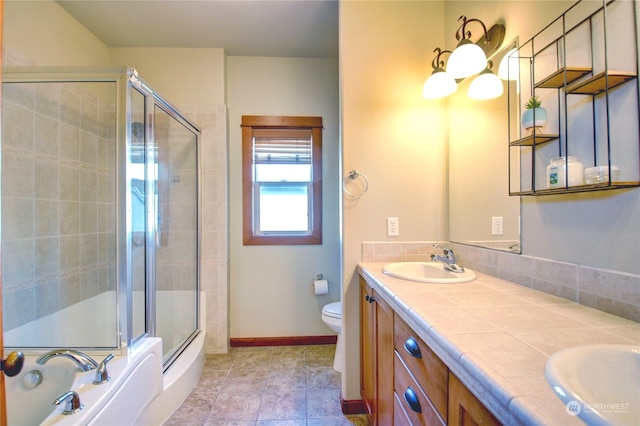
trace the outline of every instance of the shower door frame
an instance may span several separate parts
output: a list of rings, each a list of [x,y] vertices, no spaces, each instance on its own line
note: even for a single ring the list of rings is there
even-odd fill
[[[196,327],[180,346],[164,363],[164,372],[168,369],[184,350],[198,335],[201,331],[200,304],[201,275],[200,271],[201,245],[201,187],[200,182],[201,160],[201,130],[185,118],[175,107],[160,96],[142,79],[138,75],[135,69],[130,68],[127,89],[127,111],[130,111],[132,90],[136,90],[145,96],[145,167],[146,171],[145,188],[145,194],[154,194],[156,190],[152,174],[156,144],[155,131],[155,107],[159,108],[165,113],[193,133],[196,138],[196,249],[196,290],[195,317]],[[147,335],[156,336],[157,315],[156,290],[156,251],[158,239],[158,206],[155,197],[144,197],[151,200],[151,208],[147,207],[145,249],[146,263],[145,308],[146,334],[134,338],[130,344]],[[131,271],[131,225],[127,223],[127,240],[129,252],[128,265]],[[131,114],[127,114],[127,147],[131,148]],[[131,204],[131,188],[127,187],[125,194]],[[132,315],[133,300],[128,313]],[[131,317],[127,324],[132,327],[133,322]],[[129,288],[133,287],[129,276]],[[130,179],[127,179],[127,185],[130,186]],[[132,208],[129,203],[128,209]],[[127,161],[131,160],[129,155]]]
[[[189,121],[173,106],[161,97],[139,77],[135,69],[127,67],[97,68],[71,67],[9,67],[3,69],[2,83],[74,83],[115,83],[115,202],[115,253],[116,301],[115,308],[115,347],[82,347],[88,350],[103,350],[107,349],[123,351],[134,346],[137,341],[148,336],[155,336],[156,304],[155,297],[155,240],[157,220],[147,220],[147,231],[150,227],[154,232],[146,237],[146,249],[145,284],[145,332],[138,336],[133,336],[132,312],[133,308],[132,254],[131,183],[128,172],[131,168],[132,127],[131,118],[131,104],[132,90],[136,90],[145,96],[145,153],[152,149],[155,142],[153,130],[153,107],[157,106],[174,119],[191,131],[196,137],[196,263],[195,316],[196,328],[167,361],[164,366],[165,371],[180,354],[202,330],[200,302],[200,277],[202,201],[200,180],[202,140],[201,130]],[[157,207],[153,201],[153,209],[147,209],[147,219],[157,218]],[[145,191],[150,189],[149,179],[145,179]]]
[[[132,343],[130,329],[127,319],[131,316],[126,313],[131,310],[131,304],[127,302],[125,293],[123,302],[121,289],[131,283],[127,278],[127,265],[126,261],[128,252],[127,239],[122,237],[125,231],[127,201],[121,183],[126,181],[126,162],[127,153],[129,145],[122,147],[123,141],[128,144],[126,127],[121,124],[126,123],[127,111],[125,103],[129,94],[128,73],[128,68],[119,67],[111,68],[59,67],[7,67],[3,69],[2,83],[112,83],[116,84],[115,95],[115,108],[116,112],[114,125],[115,131],[115,197],[114,206],[116,214],[115,219],[116,300],[115,307],[115,347],[108,346],[92,347],[87,345],[81,348],[89,350],[93,349],[98,350],[110,349],[122,351]],[[28,352],[38,348],[34,345]]]

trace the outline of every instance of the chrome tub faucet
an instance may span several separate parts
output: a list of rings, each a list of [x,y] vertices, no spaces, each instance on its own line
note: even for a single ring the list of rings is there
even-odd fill
[[[98,367],[98,363],[88,355],[79,351],[71,349],[56,349],[45,353],[36,360],[36,364],[43,365],[53,358],[61,356],[70,359],[76,363],[80,370],[85,372],[93,370]]]
[[[436,248],[442,248],[444,256],[433,254],[431,256],[431,261],[435,262],[438,261],[444,263],[444,269],[457,273],[462,273],[465,271],[463,267],[457,264],[457,258],[452,249],[434,244],[433,247]]]
[[[65,402],[65,407],[61,414],[65,415],[69,415],[74,414],[78,412],[84,408],[84,405],[80,402],[80,398],[78,394],[74,391],[69,391],[62,395],[53,402],[53,405],[59,405]]]

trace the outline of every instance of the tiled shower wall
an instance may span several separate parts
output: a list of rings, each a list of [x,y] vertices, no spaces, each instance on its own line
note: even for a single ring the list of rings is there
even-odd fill
[[[580,304],[635,321],[640,322],[640,276],[545,259],[453,243],[431,242],[362,242],[362,262],[429,261],[431,254],[438,251],[433,247],[433,243],[446,244],[452,247],[458,256],[460,264],[471,269],[497,277],[540,291],[570,300]]]
[[[107,90],[108,83],[12,83],[3,85],[2,128],[2,164],[3,170],[2,193],[3,314],[5,330],[10,329],[48,314],[115,287],[115,117],[114,113],[115,83]]]

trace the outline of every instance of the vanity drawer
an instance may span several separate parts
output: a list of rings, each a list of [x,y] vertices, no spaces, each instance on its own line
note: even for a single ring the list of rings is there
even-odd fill
[[[394,323],[394,345],[397,353],[433,404],[442,418],[447,422],[447,412],[448,368],[439,358],[410,328],[400,317],[396,315]]]
[[[394,404],[399,404],[408,419],[410,425],[423,425],[427,426],[438,425],[445,425],[445,422],[437,412],[429,399],[410,373],[396,350],[394,364],[394,387],[396,399]],[[394,407],[394,419],[396,416],[396,410]]]
[[[411,421],[405,410],[403,404],[406,405],[401,397],[394,391],[394,397],[393,426],[412,426]]]

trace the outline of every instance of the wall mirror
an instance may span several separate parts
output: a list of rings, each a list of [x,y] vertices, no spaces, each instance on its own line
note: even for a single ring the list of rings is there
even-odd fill
[[[449,97],[449,154],[448,163],[449,185],[449,241],[517,253],[521,253],[520,238],[520,197],[509,196],[509,176],[508,145],[509,117],[514,117],[515,122],[510,126],[518,126],[518,105],[508,100],[507,84],[512,85],[509,90],[517,90],[516,81],[504,81],[504,94],[496,99],[481,101],[472,100],[466,95],[472,78],[468,78],[459,84],[458,91]],[[518,45],[517,39],[507,43],[495,54],[488,58],[493,62],[496,73],[499,65],[507,53]],[[501,233],[495,231],[494,218],[502,218]],[[512,108],[512,113],[508,115],[508,108]]]

